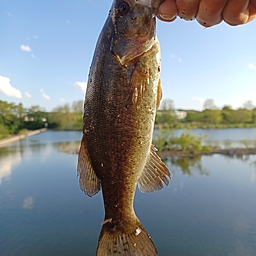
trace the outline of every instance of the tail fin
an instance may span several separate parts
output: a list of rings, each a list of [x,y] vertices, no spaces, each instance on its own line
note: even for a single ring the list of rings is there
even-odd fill
[[[155,246],[153,242],[145,229],[138,219],[134,225],[130,226],[122,232],[120,231],[116,231],[115,227],[110,228],[110,223],[106,223],[102,228],[99,240],[97,252],[97,256],[121,256],[119,255],[126,256],[157,256],[158,254]]]

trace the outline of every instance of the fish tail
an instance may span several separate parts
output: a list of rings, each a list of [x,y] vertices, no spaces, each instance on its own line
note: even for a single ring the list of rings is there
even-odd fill
[[[119,255],[126,256],[157,256],[158,254],[155,246],[153,242],[145,229],[138,219],[135,223],[131,225],[131,224],[127,225],[127,228],[122,228],[123,232],[115,230],[119,227],[111,227],[111,223],[107,223],[103,225],[100,236],[98,244],[97,252],[97,256],[121,256]]]

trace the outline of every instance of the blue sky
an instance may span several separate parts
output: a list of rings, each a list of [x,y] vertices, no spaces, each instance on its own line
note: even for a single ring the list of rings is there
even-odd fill
[[[108,13],[112,1],[102,0],[54,0],[50,1],[28,0],[0,0],[0,99],[8,102],[21,103],[27,108],[33,105],[39,105],[50,112],[54,107],[78,100],[84,99],[87,77],[97,39]],[[216,105],[221,108],[225,105],[230,105],[234,108],[241,107],[245,101],[250,100],[256,105],[256,21],[237,27],[232,27],[223,23],[214,27],[206,29],[199,25],[196,21],[188,22],[178,19],[172,23],[157,22],[157,33],[161,44],[162,60],[162,68],[161,77],[163,93],[163,98],[173,100],[176,108],[201,110],[206,99],[213,99]]]

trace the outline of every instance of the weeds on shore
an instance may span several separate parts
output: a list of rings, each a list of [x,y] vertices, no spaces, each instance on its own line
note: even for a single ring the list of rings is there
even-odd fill
[[[195,153],[204,152],[211,152],[212,148],[213,147],[203,145],[202,141],[204,137],[203,135],[194,136],[189,133],[189,130],[185,131],[178,137],[175,136],[174,133],[166,130],[159,130],[156,135],[154,141],[153,139],[153,144],[157,147],[159,151],[180,151],[184,153],[197,154]]]

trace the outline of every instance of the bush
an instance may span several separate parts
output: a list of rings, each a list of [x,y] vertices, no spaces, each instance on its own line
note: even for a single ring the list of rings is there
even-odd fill
[[[175,137],[174,134],[169,132],[165,130],[159,130],[157,134],[155,139],[153,141],[154,145],[158,148],[159,151],[180,151],[184,153],[188,153],[193,154],[201,152],[209,152],[213,149],[209,146],[204,146],[202,143],[203,137],[202,135],[196,136],[190,134],[188,130],[182,133],[179,137]]]

